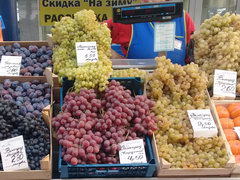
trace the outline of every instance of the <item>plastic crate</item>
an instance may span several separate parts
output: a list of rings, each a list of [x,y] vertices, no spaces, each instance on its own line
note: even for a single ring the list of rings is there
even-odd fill
[[[151,142],[150,137],[145,138],[146,142],[145,149],[148,162],[146,163],[124,164],[103,164],[81,165],[71,165],[64,161],[63,160],[61,156],[62,149],[60,145],[59,152],[59,166],[60,178],[66,178],[97,177],[152,177],[156,169],[156,163],[154,158],[152,145]]]
[[[62,152],[62,146],[59,147],[59,162],[58,166],[60,174],[60,178],[77,178],[86,177],[84,178],[93,177],[132,177],[152,177],[156,169],[156,161],[154,157],[153,149],[151,139],[148,135],[145,139],[146,141],[145,148],[147,159],[147,163],[122,164],[102,164],[80,165],[72,165],[64,161],[61,156]],[[132,95],[140,95],[144,93],[141,87],[141,79],[139,78],[129,77],[131,78],[111,78],[108,80],[115,80],[120,82],[124,86],[132,92]],[[64,98],[69,88],[73,86],[74,81],[70,81],[64,78],[62,83],[63,87],[60,91],[60,104],[62,107]]]
[[[143,90],[141,82],[141,78],[137,77],[133,77],[123,78],[122,77],[116,78],[118,77],[110,78],[109,81],[114,80],[119,81],[121,84],[122,85],[131,91],[132,96],[138,95],[142,95],[143,94]],[[66,94],[70,88],[74,86],[74,80],[68,80],[67,78],[63,78],[62,81],[62,95],[64,98]]]

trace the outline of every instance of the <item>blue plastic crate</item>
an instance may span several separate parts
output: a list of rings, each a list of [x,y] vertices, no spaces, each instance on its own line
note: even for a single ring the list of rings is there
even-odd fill
[[[84,178],[91,177],[144,177],[152,177],[156,169],[156,160],[155,162],[152,146],[150,137],[145,138],[146,142],[145,149],[148,162],[146,163],[124,164],[103,164],[81,165],[71,165],[64,161],[63,160],[61,156],[62,149],[60,145],[59,152],[59,166],[60,178],[77,178],[86,177]]]
[[[132,91],[131,92],[133,96],[137,95],[141,95],[143,94],[143,90],[141,80],[141,78],[137,77],[130,77],[126,78],[120,77],[119,78],[115,77],[114,78],[110,78],[109,81],[114,80],[115,80],[121,83],[121,85],[122,85],[128,89]],[[74,80],[68,80],[67,78],[63,78],[62,81],[62,95],[64,98],[66,94],[71,87],[73,87],[74,83]]]
[[[86,177],[84,178],[93,177],[121,177],[152,177],[156,169],[156,161],[154,157],[153,149],[150,136],[145,136],[146,143],[145,148],[147,159],[147,163],[123,164],[103,164],[81,165],[72,165],[64,161],[61,156],[62,152],[62,146],[59,147],[59,162],[58,166],[61,178],[77,178]],[[139,95],[143,94],[141,83],[141,78],[130,77],[128,78],[111,78],[108,80],[115,80],[120,82],[124,86],[132,92],[132,95]],[[62,83],[63,87],[60,90],[60,105],[63,105],[64,98],[67,92],[73,85],[74,81],[70,81],[64,78]]]

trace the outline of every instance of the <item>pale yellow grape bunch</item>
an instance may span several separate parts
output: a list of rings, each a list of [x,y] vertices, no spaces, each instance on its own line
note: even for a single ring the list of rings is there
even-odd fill
[[[130,69],[116,70],[113,71],[111,76],[114,77],[139,77],[144,81],[146,77],[147,73],[147,71],[138,69],[139,68],[128,68]]]
[[[203,168],[201,167],[213,168],[224,167],[229,159],[223,141],[222,137],[206,138],[193,138],[193,131],[186,110],[195,109],[204,109],[208,107],[206,91],[207,85],[207,79],[205,73],[199,69],[198,65],[194,64],[190,64],[186,66],[181,66],[176,64],[172,64],[170,60],[165,57],[156,57],[157,67],[152,74],[147,77],[147,96],[156,101],[156,103],[153,109],[157,116],[158,122],[158,129],[155,134],[158,152],[159,156],[171,163],[171,168]]]
[[[77,92],[78,91],[83,87],[86,87],[92,89],[92,88],[96,88],[96,84],[99,86],[97,86],[100,91],[104,91],[108,83],[109,73],[110,72],[112,71],[111,63],[107,64],[108,60],[107,62],[108,57],[102,53],[99,54],[99,55],[101,59],[106,59],[106,60],[102,62],[100,61],[90,64],[90,63],[83,66],[82,67],[78,67],[76,71],[76,77],[74,85]]]
[[[195,61],[200,67],[203,70],[207,73],[209,80],[208,86],[211,87],[213,83],[213,77],[215,69],[232,70],[238,72],[238,78],[240,74],[240,50],[239,52],[240,44],[240,15],[227,13],[222,16],[218,14],[209,19],[205,20],[203,24],[200,26],[200,30],[195,32],[192,37],[195,42],[194,51],[194,55]]]
[[[104,90],[108,82],[108,78],[109,78],[112,71],[112,64],[110,60],[111,39],[110,32],[106,24],[103,24],[96,21],[96,17],[93,11],[84,9],[78,12],[74,15],[74,19],[67,17],[62,18],[60,22],[57,22],[52,30],[53,37],[53,41],[55,44],[53,57],[54,71],[57,74],[61,77],[68,77],[69,80],[75,80],[74,86],[76,91],[79,91],[82,87],[99,89],[100,91]],[[98,62],[94,63],[87,63],[82,66],[78,67],[77,63],[75,45],[76,42],[96,42],[97,46],[98,54]]]

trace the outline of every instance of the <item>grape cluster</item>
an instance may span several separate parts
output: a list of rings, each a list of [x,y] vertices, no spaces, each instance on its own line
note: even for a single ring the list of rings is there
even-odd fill
[[[53,41],[56,45],[53,56],[54,70],[60,77],[68,77],[68,79],[75,79],[75,89],[78,93],[81,88],[98,89],[101,91],[103,91],[108,83],[108,79],[112,70],[112,64],[110,60],[111,39],[110,35],[110,31],[107,26],[96,21],[96,16],[92,10],[81,10],[74,15],[74,20],[70,17],[63,17],[60,22],[56,22],[55,26],[51,29],[53,36]],[[75,45],[76,42],[90,42],[95,41],[97,45],[98,55],[99,60],[95,63],[87,63],[82,66],[78,67],[77,65]]]
[[[160,157],[170,162],[172,168],[203,168],[201,167],[212,168],[225,167],[228,160],[228,158],[223,139],[220,137],[206,138],[193,138],[193,131],[186,110],[197,109],[204,109],[208,106],[206,93],[207,83],[207,79],[205,73],[198,68],[198,65],[194,64],[190,64],[185,66],[181,66],[176,64],[172,64],[170,60],[163,57],[156,57],[157,64],[157,68],[147,79],[147,89],[148,97],[156,102],[153,110],[157,117],[157,121],[158,129],[155,134],[158,152]]]
[[[23,116],[32,118],[35,117],[40,117],[41,115],[42,109],[50,104],[51,92],[50,84],[46,82],[42,83],[38,80],[34,80],[31,82],[27,82],[13,81],[9,79],[5,79],[3,83],[0,83],[0,95],[3,99],[8,100],[13,100],[17,103],[16,104],[20,106],[20,112]]]
[[[24,143],[26,148],[26,152],[29,166],[32,170],[40,170],[40,160],[44,157],[49,154],[50,148],[50,134],[49,130],[47,126],[41,117],[36,118],[36,117],[33,118],[22,116],[20,112],[20,107],[16,103],[12,101],[7,101],[0,98],[0,141],[18,136],[22,135],[24,139]],[[0,159],[0,170],[2,170],[2,163]]]
[[[152,135],[157,128],[155,115],[151,111],[151,109],[155,104],[145,96],[140,96],[132,97],[130,91],[121,86],[119,82],[112,80],[104,92],[97,96],[94,90],[81,89],[79,93],[72,92],[67,94],[64,99],[64,104],[62,107],[62,112],[52,119],[53,126],[57,132],[57,138],[63,147],[63,159],[68,162],[74,165],[79,164],[114,163],[119,162],[118,152],[120,149],[120,143],[126,140],[130,140],[142,138],[146,135]]]
[[[214,16],[209,19],[205,20],[201,26],[199,31],[196,31],[192,37],[195,41],[194,52],[194,57],[195,61],[200,67],[200,68],[206,72],[208,76],[209,82],[208,86],[211,87],[213,84],[214,70],[217,69],[237,71],[239,77],[239,70],[240,70],[239,66],[240,60],[239,62],[240,56],[239,50],[240,44],[240,15],[227,13],[222,16],[218,14]]]
[[[113,77],[140,77],[143,82],[144,82],[147,75],[147,71],[136,68],[128,68],[130,69],[117,70],[113,70],[112,74],[110,75]]]
[[[43,73],[46,67],[51,67],[52,65],[52,60],[51,62],[52,54],[52,49],[49,47],[44,46],[38,47],[35,45],[30,45],[28,48],[24,47],[20,47],[22,46],[18,43],[13,43],[12,45],[2,46],[0,46],[0,60],[2,55],[11,56],[22,56],[22,59],[20,71],[20,75],[27,76],[43,76]]]

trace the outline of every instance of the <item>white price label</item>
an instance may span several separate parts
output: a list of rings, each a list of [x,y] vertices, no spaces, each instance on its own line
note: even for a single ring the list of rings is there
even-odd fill
[[[22,56],[2,56],[0,66],[0,75],[3,76],[19,76],[20,72],[21,63],[22,59]]]
[[[228,97],[232,99],[235,99],[236,95],[236,88],[237,72],[231,71],[219,70],[215,70],[214,77],[213,95],[215,97]]]
[[[25,147],[23,139],[23,136],[20,136],[1,141],[0,148],[1,155],[3,166],[4,171],[15,171],[20,170],[29,169]]]
[[[174,46],[175,49],[180,50],[182,49],[182,41],[181,41],[177,39],[175,39]]]
[[[239,140],[240,138],[240,127],[234,127],[234,131],[237,133]]]
[[[165,22],[163,23],[155,23],[154,28],[154,52],[171,51],[175,50],[174,49],[175,43],[175,35],[176,23],[174,22]]]
[[[120,163],[122,164],[139,163],[145,163],[147,162],[146,157],[145,150],[144,146],[143,139],[139,139],[135,140],[125,141],[120,144],[121,146],[121,150],[119,151]]]
[[[77,64],[80,66],[88,62],[97,62],[98,60],[98,55],[97,46],[96,42],[76,42],[76,48],[77,60]]]
[[[205,109],[201,110],[188,110],[188,116],[190,120],[191,124],[193,128],[194,133],[194,137],[212,137],[217,136],[218,130],[214,121],[210,110],[208,109]]]

